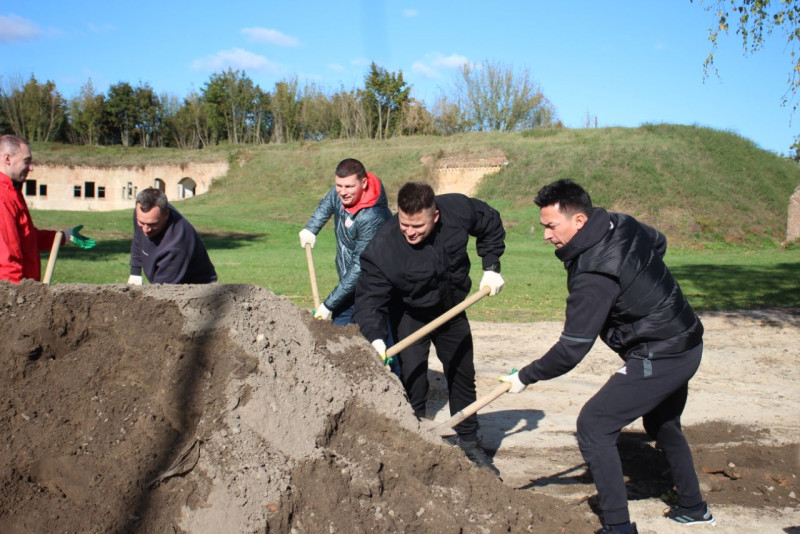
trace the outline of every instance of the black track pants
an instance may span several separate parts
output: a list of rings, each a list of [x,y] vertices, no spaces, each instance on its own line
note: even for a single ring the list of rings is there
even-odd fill
[[[653,360],[649,362],[632,358],[616,373],[607,382],[583,407],[577,421],[577,435],[579,447],[594,479],[604,523],[615,524],[629,521],[626,490],[617,444],[617,439],[622,428],[641,417],[646,431],[665,453],[679,497],[679,504],[686,506],[698,504],[702,499],[690,449],[681,430],[680,417],[686,404],[689,380],[695,373],[700,363],[703,344],[673,357]],[[653,367],[649,376],[645,376],[648,362]]]
[[[429,386],[427,374],[431,341],[436,349],[436,353],[443,366],[449,394],[449,405],[451,416],[476,400],[475,373],[473,358],[473,343],[470,326],[465,313],[461,313],[415,343],[400,352],[399,358],[401,364],[403,384],[412,407],[416,411],[424,410]],[[426,325],[404,313],[397,327],[398,340],[402,340]],[[460,436],[474,437],[478,428],[477,417],[473,415],[454,428]]]

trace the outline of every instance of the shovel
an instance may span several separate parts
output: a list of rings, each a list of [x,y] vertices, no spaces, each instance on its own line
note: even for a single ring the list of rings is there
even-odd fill
[[[483,396],[458,412],[445,421],[440,423],[433,423],[429,426],[425,424],[424,428],[434,433],[439,436],[448,436],[454,433],[453,428],[505,393],[509,391],[512,383],[505,382],[497,386],[489,393]]]
[[[312,253],[310,244],[306,244],[305,247],[307,260],[310,279],[315,310],[318,310],[320,306],[320,302],[314,266],[313,261]]]
[[[46,267],[43,283],[49,285],[52,277],[58,253],[60,248],[63,232],[56,231],[50,254]]]
[[[465,310],[482,298],[488,295],[491,291],[489,287],[484,287],[477,292],[415,332],[391,347],[387,351],[387,361],[405,348],[414,343],[424,336]],[[441,436],[453,434],[452,428],[490,403],[510,389],[511,383],[503,383],[487,394],[461,410],[442,423],[435,423],[425,428]]]
[[[491,289],[487,285],[477,292],[418,330],[412,334],[395,344],[386,351],[387,361],[403,350],[457,315],[490,293]]]

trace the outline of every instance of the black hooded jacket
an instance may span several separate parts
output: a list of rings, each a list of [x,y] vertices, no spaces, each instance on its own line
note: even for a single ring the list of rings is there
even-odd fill
[[[702,343],[703,326],[663,261],[666,250],[666,239],[663,234],[627,215],[608,212],[601,208],[594,208],[585,226],[564,246],[555,252],[568,271],[568,295],[565,328],[558,342],[542,357],[519,371],[523,384],[553,378],[569,371],[587,354],[598,336],[626,361],[630,358],[656,359],[675,356]]]
[[[470,265],[467,249],[469,236],[475,236],[477,252],[485,270],[497,262],[504,251],[505,233],[499,213],[485,202],[459,194],[446,194],[435,197],[440,216],[430,235],[419,245],[409,245],[400,229],[397,215],[388,220],[361,254],[361,273],[357,282],[354,318],[364,336],[371,341],[385,338],[388,316],[401,310],[424,322],[430,321],[464,300],[470,291],[471,281],[469,277]]]

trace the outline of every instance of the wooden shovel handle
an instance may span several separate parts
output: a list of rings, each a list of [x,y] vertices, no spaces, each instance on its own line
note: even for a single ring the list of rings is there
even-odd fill
[[[320,302],[313,260],[311,248],[312,248],[310,244],[306,244],[305,247],[312,292],[315,310],[318,310],[320,306]]]
[[[52,277],[58,253],[60,248],[63,232],[56,231],[50,254],[46,267],[43,283],[49,285]]]
[[[412,334],[397,343],[391,347],[386,352],[387,358],[394,356],[407,347],[420,339],[457,315],[476,302],[490,293],[491,289],[487,286],[466,299]]]
[[[509,382],[504,382],[495,388],[489,393],[478,399],[452,416],[447,420],[436,426],[434,431],[441,434],[451,429],[502,395],[510,390],[512,384]]]

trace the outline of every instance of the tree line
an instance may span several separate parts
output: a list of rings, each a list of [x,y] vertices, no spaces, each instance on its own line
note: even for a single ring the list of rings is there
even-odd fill
[[[445,135],[473,130],[508,131],[558,125],[555,110],[526,71],[518,72],[504,64],[487,61],[480,65],[462,67],[450,95],[439,97],[429,109],[421,102],[411,97],[411,88],[404,79],[402,71],[390,72],[372,62],[364,79],[364,87],[326,91],[311,82],[301,86],[296,78],[278,81],[270,91],[264,90],[242,71],[230,69],[212,75],[199,91],[192,91],[182,99],[170,94],[160,94],[148,83],[133,85],[124,80],[111,85],[106,93],[98,92],[90,79],[81,88],[78,94],[69,99],[64,98],[52,81],[41,82],[32,74],[27,81],[20,77],[0,78],[0,132],[14,134],[31,141],[50,141],[86,145],[113,145],[194,149],[225,143],[237,144],[282,143],[300,140],[345,139],[383,139],[401,135]]]

